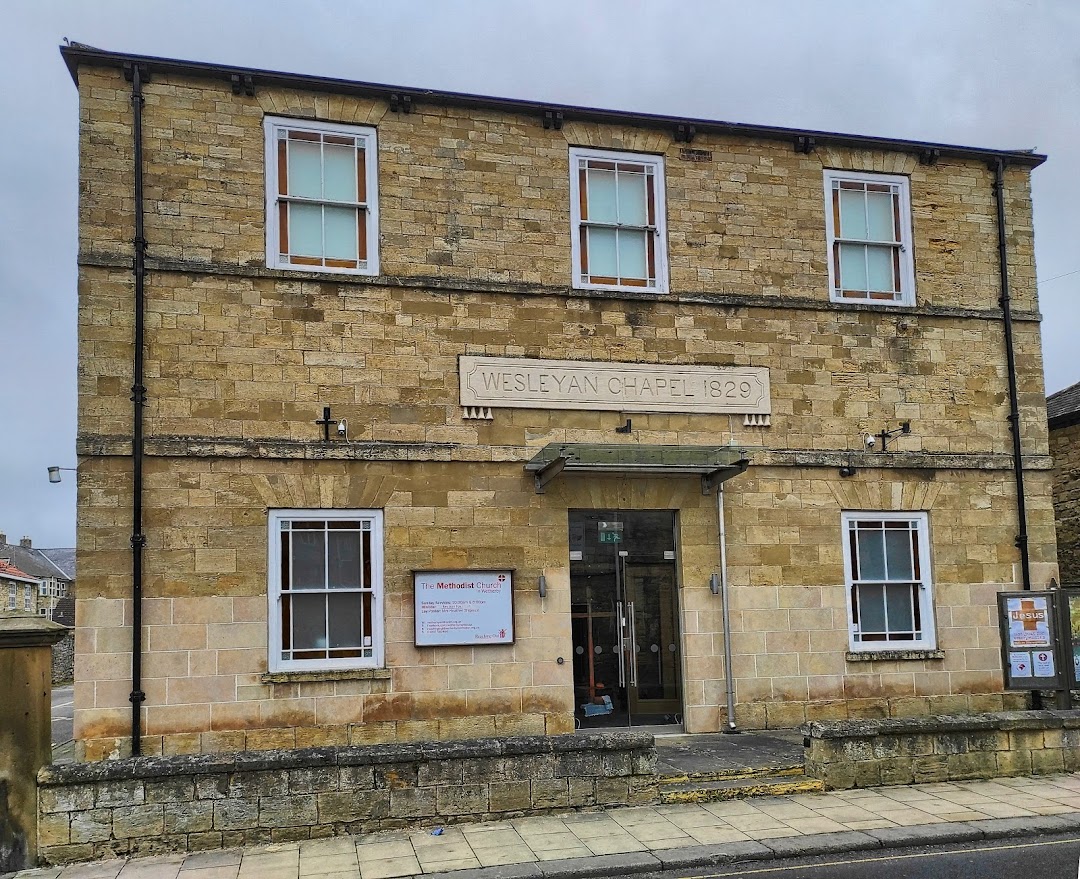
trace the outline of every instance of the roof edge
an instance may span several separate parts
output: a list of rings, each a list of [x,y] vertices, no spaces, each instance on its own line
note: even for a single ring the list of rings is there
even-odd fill
[[[254,84],[303,88],[310,91],[331,92],[389,99],[392,94],[439,104],[490,109],[539,116],[545,112],[562,113],[565,119],[609,123],[630,123],[644,127],[676,130],[679,125],[692,125],[700,132],[793,141],[799,137],[813,138],[816,145],[831,145],[904,152],[936,151],[939,156],[1001,162],[1033,169],[1046,161],[1046,155],[1024,150],[999,150],[940,143],[741,123],[603,109],[536,101],[513,99],[366,82],[245,67],[115,52],[75,43],[59,48],[74,83],[78,85],[78,68],[82,65],[122,68],[126,64],[142,64],[150,72],[168,73],[207,78],[251,77]]]
[[[1080,411],[1073,411],[1047,418],[1048,430],[1054,430],[1066,428],[1080,423]]]

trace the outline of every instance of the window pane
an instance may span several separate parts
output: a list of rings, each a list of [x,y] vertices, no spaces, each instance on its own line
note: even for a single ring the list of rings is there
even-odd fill
[[[293,650],[325,649],[327,645],[326,620],[326,597],[322,594],[317,595],[296,595],[285,598],[292,603],[293,633]]]
[[[328,588],[360,588],[360,532],[333,531],[328,534]]]
[[[587,219],[591,221],[616,223],[618,219],[616,203],[616,174],[612,171],[590,170],[588,172],[588,189],[587,196],[589,213]],[[592,274],[607,274],[593,270]]]
[[[894,292],[896,288],[893,267],[893,247],[877,247],[867,246],[865,250],[867,271],[867,287],[862,288],[875,292]]]
[[[321,171],[321,145],[317,142],[290,140],[288,148],[288,167],[289,191],[291,195],[315,198],[320,198],[322,194]]]
[[[322,208],[317,205],[290,204],[290,254],[322,257],[323,253],[322,240]]]
[[[328,199],[353,202],[357,200],[357,166],[355,157],[356,151],[350,147],[327,145],[324,148],[324,196]]]
[[[911,547],[908,530],[891,529],[885,532],[884,536],[887,564],[887,578],[891,580],[906,581],[913,579],[913,572],[911,554]]]
[[[326,206],[324,210],[325,224],[325,258],[333,259],[356,260],[357,254],[356,208],[339,208]]]
[[[840,286],[842,290],[854,290],[863,291],[867,290],[866,260],[865,245],[840,244],[839,248],[840,256]]]
[[[862,189],[855,191],[842,188],[839,192],[840,206],[840,238],[863,240],[867,238],[866,205],[866,196]]]
[[[870,240],[881,241],[897,241],[893,227],[893,195],[889,193],[882,193],[874,192],[866,194],[868,222],[868,232]]]
[[[588,240],[589,244],[588,255],[589,275],[616,278],[618,273],[616,251],[616,231],[611,229],[588,228]]]
[[[645,225],[647,221],[647,182],[644,174],[621,172],[618,178],[619,222],[627,224]]]
[[[362,581],[363,586],[368,587],[372,587],[371,564],[371,534],[370,529],[365,529],[362,533],[362,564],[363,568]],[[364,617],[368,622],[370,628],[370,617]]]
[[[884,587],[877,585],[862,585],[858,587],[860,614],[860,630],[863,635],[870,633],[878,633],[886,631],[884,592]]]
[[[293,589],[325,589],[325,562],[324,533],[293,532]]]
[[[646,240],[649,232],[620,229],[617,234],[618,240],[619,277],[626,278],[647,279],[646,258]]]
[[[868,580],[886,580],[883,535],[880,530],[860,531],[858,535],[858,542],[861,579]]]
[[[884,586],[889,628],[890,633],[899,633],[909,636],[914,630],[914,620],[912,606],[913,597],[912,592],[913,587],[909,584],[893,584]]]
[[[361,595],[354,593],[328,596],[329,646],[335,648],[361,647],[363,642],[361,611]]]

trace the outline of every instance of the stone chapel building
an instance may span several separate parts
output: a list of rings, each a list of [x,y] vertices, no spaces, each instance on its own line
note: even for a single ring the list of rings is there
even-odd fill
[[[74,44],[60,49],[80,92],[78,567],[75,733],[81,758],[191,752],[570,732],[577,728],[647,726],[700,732],[795,725],[808,719],[956,713],[1020,706],[1023,697],[1004,693],[995,612],[997,591],[1047,587],[1057,571],[1028,184],[1040,154],[560,106],[122,54]]]

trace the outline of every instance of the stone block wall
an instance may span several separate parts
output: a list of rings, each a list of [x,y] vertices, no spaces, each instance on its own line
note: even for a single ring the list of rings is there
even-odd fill
[[[1053,459],[1053,498],[1057,529],[1057,537],[1061,582],[1067,584],[1080,584],[1080,424],[1072,424],[1061,427],[1051,427],[1049,434],[1050,452]]]
[[[75,636],[73,628],[59,641],[52,648],[52,681],[53,685],[73,682],[74,675]]]
[[[45,767],[39,775],[39,855],[44,863],[57,864],[89,859],[201,850],[410,827],[542,814],[564,810],[651,803],[657,801],[656,754],[650,734],[616,733],[362,747],[304,749],[256,753],[147,758]]]
[[[816,722],[806,725],[806,774],[822,780],[829,789],[935,782],[1080,771],[1080,710],[995,712],[972,716],[945,716],[872,721]]]

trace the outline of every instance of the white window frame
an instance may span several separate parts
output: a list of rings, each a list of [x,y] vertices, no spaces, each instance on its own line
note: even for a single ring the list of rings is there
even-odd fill
[[[907,650],[937,650],[931,563],[929,523],[927,512],[843,511],[841,522],[849,648],[850,652],[873,652]],[[921,639],[897,640],[859,640],[859,632],[854,620],[852,594],[855,587],[852,577],[850,523],[856,521],[901,521],[916,524],[919,547],[919,577],[907,582],[918,583],[919,609],[923,635]]]
[[[383,512],[379,510],[301,509],[276,509],[268,512],[268,668],[270,672],[382,668],[384,664],[384,547]],[[371,522],[372,634],[373,655],[369,657],[289,660],[282,659],[281,616],[281,522],[298,521],[325,521],[358,520]]]
[[[668,293],[668,264],[666,222],[665,177],[664,159],[659,155],[570,147],[569,153],[572,269],[572,288],[579,289],[610,290],[643,293]],[[599,284],[583,281],[582,276],[581,246],[580,239],[582,222],[580,204],[579,162],[584,159],[597,159],[609,161],[618,161],[651,166],[653,170],[655,223],[653,227],[656,285]]]
[[[831,302],[869,304],[887,307],[910,307],[915,305],[914,253],[912,239],[912,221],[909,177],[901,175],[893,175],[832,169],[825,169],[824,175],[825,213],[829,293]],[[899,299],[874,298],[868,294],[863,297],[843,296],[838,289],[839,280],[836,265],[837,232],[835,225],[833,202],[833,184],[838,181],[848,181],[897,186],[900,204],[899,274],[901,287]],[[874,244],[872,241],[853,241],[852,243]]]
[[[378,165],[376,128],[369,127],[267,116],[264,120],[265,150],[266,245],[266,263],[268,268],[304,272],[374,276],[379,275]],[[358,268],[295,264],[281,259],[279,244],[279,212],[277,136],[280,130],[291,130],[338,134],[365,139],[365,180],[367,201],[350,205],[367,211],[366,240],[367,258],[365,267]],[[345,203],[311,200],[317,204],[329,203],[350,206]]]
[[[8,597],[8,610],[14,610],[17,608],[17,584],[14,582],[9,582]]]
[[[25,583],[23,591],[23,609],[26,611],[33,611],[33,586]]]

